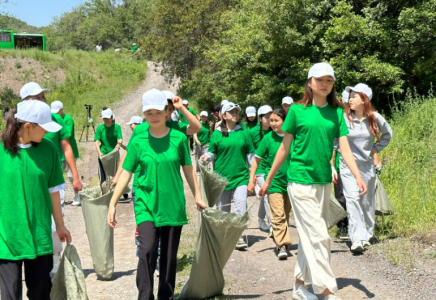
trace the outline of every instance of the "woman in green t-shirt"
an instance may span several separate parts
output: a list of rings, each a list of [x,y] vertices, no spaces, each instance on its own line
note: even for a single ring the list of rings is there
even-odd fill
[[[270,210],[272,230],[277,249],[277,255],[280,260],[287,259],[288,253],[288,248],[291,244],[291,240],[288,228],[288,223],[291,206],[287,193],[287,182],[286,173],[289,166],[289,156],[274,178],[268,191],[268,202]],[[256,171],[263,162],[264,166],[264,177],[266,178],[283,139],[284,133],[281,128],[286,116],[285,109],[279,108],[273,111],[270,117],[270,125],[273,131],[268,133],[261,142],[255,153],[255,158],[252,163],[250,175],[250,183],[247,190],[251,193],[254,189],[254,180]],[[267,197],[266,194],[263,198]]]
[[[242,125],[241,125],[244,130],[249,130],[258,125],[258,121],[256,117],[256,108],[253,106],[248,106],[246,109],[246,117],[242,123]]]
[[[291,106],[282,128],[285,133],[282,144],[278,150],[274,162],[266,180],[259,193],[261,195],[266,194],[276,174],[286,159],[290,155],[290,166],[288,170],[288,192],[293,209],[297,230],[299,235],[298,256],[294,274],[295,280],[295,285],[293,289],[293,299],[301,299],[318,300],[317,296],[309,292],[305,287],[305,282],[311,282],[314,290],[315,294],[324,294],[324,300],[338,300],[339,298],[333,294],[338,290],[336,280],[330,265],[330,255],[331,239],[329,235],[327,225],[329,200],[331,191],[332,173],[330,162],[332,156],[334,139],[338,139],[343,159],[356,179],[356,183],[362,194],[366,193],[366,185],[363,181],[358,169],[346,137],[348,130],[343,115],[342,105],[336,97],[333,87],[335,79],[333,69],[328,63],[317,63],[310,68],[305,88],[303,99]]]
[[[200,159],[211,161],[215,160],[214,171],[227,179],[228,183],[220,198],[217,203],[217,208],[223,211],[230,212],[231,208],[231,201],[234,200],[234,209],[236,214],[241,216],[245,214],[247,210],[247,188],[249,177],[249,171],[248,162],[254,154],[254,147],[249,132],[245,130],[238,124],[239,120],[239,113],[242,109],[232,102],[228,102],[223,105],[221,112],[223,119],[220,125],[212,134],[207,155],[203,155]],[[247,248],[248,246],[245,236],[241,236],[235,248],[241,250]]]
[[[184,193],[183,180],[180,173],[180,167],[182,167],[186,179],[194,196],[198,211],[207,206],[202,199],[192,165],[186,135],[166,126],[167,107],[168,103],[165,95],[157,89],[152,89],[143,94],[143,109],[146,121],[149,125],[149,129],[136,137],[129,144],[129,148],[123,164],[123,169],[111,200],[107,217],[109,226],[114,227],[118,226],[115,216],[117,202],[128,183],[133,173],[141,165],[136,192],[135,207],[135,214],[138,231],[139,249],[138,254],[137,285],[139,292],[138,299],[154,299],[153,292],[153,274],[156,268],[158,252],[157,251],[159,239],[161,244],[158,299],[173,299],[176,275],[177,253],[183,224],[187,224],[186,206]],[[176,98],[172,101],[182,101]]]
[[[52,214],[55,222],[58,237],[63,242],[71,243],[71,235],[64,225],[61,209],[59,191],[64,188],[64,181],[58,152],[54,144],[50,141],[42,137],[48,132],[58,132],[62,127],[52,120],[50,108],[47,104],[37,100],[28,100],[19,103],[16,115],[11,111],[8,116],[5,129],[1,132],[0,155],[1,166],[0,178],[0,279],[1,299],[22,299],[22,267],[24,263],[28,299],[50,299],[51,283],[50,272],[53,267]]]

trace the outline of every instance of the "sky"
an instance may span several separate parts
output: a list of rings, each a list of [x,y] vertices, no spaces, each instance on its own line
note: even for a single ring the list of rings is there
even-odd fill
[[[74,7],[84,3],[86,0],[7,0],[9,2],[0,6],[0,11],[5,12],[31,25],[39,27],[49,25],[55,16],[60,16],[66,12],[70,11]]]

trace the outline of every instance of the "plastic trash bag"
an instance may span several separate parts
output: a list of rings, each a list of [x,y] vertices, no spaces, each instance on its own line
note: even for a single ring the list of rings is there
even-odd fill
[[[394,209],[393,205],[389,199],[387,193],[378,176],[377,174],[376,176],[375,193],[375,214],[378,215],[389,215],[394,214]]]
[[[342,207],[333,194],[330,194],[329,211],[329,213],[327,223],[328,229],[332,228],[334,226],[340,221],[346,217],[348,217],[348,213]]]
[[[83,273],[80,259],[76,249],[73,245],[67,245],[64,251],[59,268],[52,282],[51,299],[80,300],[87,300],[89,299],[87,295],[85,277]]]
[[[225,285],[223,270],[239,239],[250,221],[248,213],[244,214],[242,217],[235,214],[221,211],[211,208],[206,208],[201,213],[201,222],[200,229],[196,245],[192,268],[189,279],[186,283],[177,299],[203,299],[222,294]],[[213,172],[206,169],[204,163],[200,163],[200,169],[201,173],[200,182],[200,188],[203,199],[210,207],[215,205],[227,183],[226,179]]]
[[[114,149],[114,150],[100,158],[99,159],[99,169],[101,182],[107,181],[107,177],[111,176],[114,177],[117,171],[118,165],[120,160],[120,156],[119,149]]]
[[[79,193],[81,202],[82,212],[84,217],[86,230],[94,268],[97,274],[103,279],[110,280],[114,270],[114,232],[112,227],[108,226],[107,221],[108,208],[113,192],[110,188],[110,179],[101,185],[83,191]]]

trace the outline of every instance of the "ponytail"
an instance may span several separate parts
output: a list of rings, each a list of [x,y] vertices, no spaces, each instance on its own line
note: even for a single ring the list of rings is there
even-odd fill
[[[18,132],[21,127],[23,123],[19,122],[18,121],[14,116],[15,110],[11,109],[8,114],[6,121],[6,125],[4,130],[1,132],[0,139],[2,143],[4,148],[8,150],[11,154],[15,154],[19,152],[19,148],[17,144],[18,144],[19,138]]]
[[[228,137],[229,133],[228,134],[228,129],[227,124],[225,119],[223,118],[220,125],[221,131],[223,137]]]
[[[262,121],[261,121],[263,116],[265,115],[260,115],[259,118],[259,135],[261,140],[263,137],[262,125]]]

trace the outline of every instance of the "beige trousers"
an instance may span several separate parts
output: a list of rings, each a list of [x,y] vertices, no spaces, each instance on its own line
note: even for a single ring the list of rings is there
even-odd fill
[[[288,191],[294,213],[296,225],[299,236],[298,255],[294,273],[295,278],[303,281],[306,283],[312,283],[313,289],[316,294],[321,294],[326,289],[333,293],[338,291],[336,280],[330,266],[330,257],[331,239],[329,235],[326,223],[328,216],[329,199],[331,191],[331,184],[323,185],[305,185],[294,183],[289,183],[288,187]]]
[[[279,193],[273,193],[268,196],[270,212],[271,222],[273,230],[273,234],[276,245],[278,249],[282,246],[286,246],[287,249],[291,245],[291,241],[288,224],[289,216],[291,208],[290,201],[288,195],[284,195]]]

